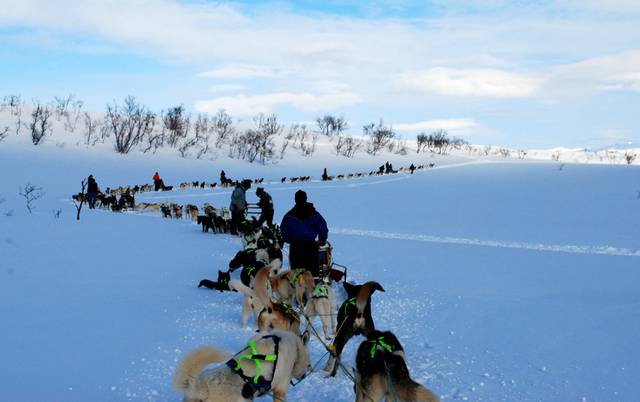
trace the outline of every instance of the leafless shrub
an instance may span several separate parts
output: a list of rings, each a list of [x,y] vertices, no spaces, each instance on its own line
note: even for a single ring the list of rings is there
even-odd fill
[[[84,112],[84,126],[85,130],[84,134],[85,140],[85,144],[88,146],[95,146],[100,139],[98,132],[98,128],[102,123],[98,118],[92,118],[88,112]]]
[[[522,160],[526,158],[527,155],[527,151],[525,150],[520,149],[519,151],[518,149],[518,158]]]
[[[330,115],[326,115],[321,117],[316,118],[316,122],[318,127],[319,132],[324,135],[331,137],[340,135],[348,128],[348,124],[344,117],[338,117]]]
[[[363,126],[363,134],[369,138],[367,143],[366,152],[372,155],[375,155],[390,144],[395,136],[395,133],[391,126],[385,126],[383,121],[381,118],[378,124],[373,123]]]
[[[3,97],[2,102],[0,102],[0,111],[4,110],[8,107],[11,115],[16,116],[21,114],[23,104],[22,99],[20,95],[8,95]]]
[[[209,117],[203,114],[199,114],[194,124],[194,131],[196,143],[198,147],[198,151],[195,157],[199,159],[203,156],[210,153],[211,139],[215,129],[214,127],[215,119],[209,119]]]
[[[80,216],[82,208],[83,205],[86,199],[86,191],[88,183],[88,181],[86,178],[81,180],[81,191],[78,198],[74,197],[73,199],[74,205],[76,208],[77,214],[75,219],[80,220]]]
[[[147,135],[152,132],[155,125],[156,116],[143,106],[137,103],[134,97],[129,96],[124,100],[124,105],[121,109],[116,103],[107,106],[107,110],[105,118],[105,125],[109,127],[109,132],[114,134],[115,140],[115,150],[119,153],[126,154]]]
[[[8,135],[10,127],[8,126],[6,126],[2,129],[0,129],[0,142],[5,139]]]
[[[64,119],[64,126],[66,131],[74,133],[80,119],[82,115],[81,110],[83,106],[83,102],[78,100],[71,103],[71,110],[67,110]]]
[[[510,157],[511,152],[510,151],[509,149],[505,148],[500,148],[498,151],[498,152],[501,156],[505,158]]]
[[[335,147],[337,156],[338,155],[344,156],[348,158],[352,158],[362,147],[362,142],[349,135],[338,135],[338,140]]]
[[[58,121],[60,121],[62,117],[66,115],[69,107],[74,98],[74,95],[70,94],[64,97],[60,97],[54,96],[54,106],[55,116]]]
[[[243,159],[252,162],[256,161],[265,164],[273,159],[275,155],[275,147],[274,138],[283,131],[283,126],[278,123],[276,115],[265,116],[261,114],[253,119],[256,127],[244,131],[242,134],[233,136],[229,149],[229,156],[233,158]]]
[[[465,141],[458,139],[450,139],[446,130],[442,129],[438,129],[429,134],[421,133],[416,137],[417,153],[421,152],[429,151],[433,153],[446,154],[448,148],[454,140],[460,147]]]
[[[408,149],[407,140],[403,138],[398,138],[395,142],[395,153],[399,155],[407,155],[408,153]]]
[[[52,212],[54,219],[60,219],[62,213],[62,209],[52,209]]]
[[[285,140],[292,141],[292,147],[300,152],[304,156],[312,156],[316,149],[316,145],[318,138],[318,134],[310,132],[310,130],[303,124],[295,124],[290,127],[288,134],[285,136]]]
[[[163,125],[163,131],[167,131],[165,137],[168,144],[172,147],[176,147],[180,141],[188,136],[191,124],[190,123],[190,116],[186,114],[184,106],[180,105],[169,109],[162,117]]]
[[[221,148],[224,144],[228,144],[236,131],[233,125],[231,116],[227,114],[225,110],[221,109],[212,119],[212,129],[216,136],[215,143],[215,148]]]
[[[630,165],[633,163],[637,156],[637,154],[628,152],[626,152],[624,156],[627,164]]]
[[[29,126],[31,133],[31,138],[34,145],[40,144],[45,136],[51,131],[51,123],[50,119],[51,115],[51,110],[47,107],[42,105],[38,102],[34,102],[34,108],[31,114],[32,120]]]
[[[555,161],[559,161],[560,159],[560,153],[561,152],[557,151],[555,152],[551,155],[551,159]]]
[[[261,114],[253,119],[257,127],[258,136],[256,145],[257,147],[258,159],[260,163],[264,164],[269,161],[273,157],[275,153],[274,149],[275,145],[273,139],[281,133],[284,128],[285,127],[277,122],[277,115],[273,114],[268,116]]]
[[[45,195],[42,188],[28,182],[23,188],[20,188],[19,195],[25,198],[26,207],[30,214],[35,208],[34,202],[38,199]]]

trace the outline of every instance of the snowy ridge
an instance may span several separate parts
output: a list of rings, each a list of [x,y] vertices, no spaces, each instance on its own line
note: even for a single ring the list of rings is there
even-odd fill
[[[388,239],[417,241],[435,243],[492,247],[499,248],[522,249],[546,252],[556,252],[581,254],[609,255],[635,257],[640,257],[640,250],[634,249],[614,247],[606,245],[602,246],[570,245],[559,245],[535,243],[517,242],[489,240],[428,235],[384,232],[382,231],[362,230],[342,228],[332,228],[332,233],[344,235],[359,236]]]

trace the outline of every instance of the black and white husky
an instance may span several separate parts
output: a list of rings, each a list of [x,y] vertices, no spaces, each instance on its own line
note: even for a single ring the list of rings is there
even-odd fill
[[[438,402],[439,398],[426,388],[411,379],[406,363],[404,351],[397,337],[389,331],[383,332],[374,330],[367,333],[367,339],[360,344],[356,357],[356,383],[355,387],[356,397],[356,402],[378,402],[384,398],[388,401],[393,400],[400,402]]]

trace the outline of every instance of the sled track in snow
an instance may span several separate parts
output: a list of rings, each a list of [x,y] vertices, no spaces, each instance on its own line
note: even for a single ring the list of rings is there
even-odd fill
[[[535,243],[502,241],[452,237],[399,233],[341,228],[331,229],[331,233],[343,235],[369,237],[385,239],[407,240],[434,243],[464,245],[491,247],[499,248],[520,249],[547,252],[557,252],[579,254],[606,255],[617,256],[640,257],[640,250],[610,246],[565,245],[559,245]]]

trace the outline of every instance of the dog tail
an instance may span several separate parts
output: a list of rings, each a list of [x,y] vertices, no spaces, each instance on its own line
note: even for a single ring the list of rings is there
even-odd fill
[[[419,402],[438,402],[440,401],[439,397],[429,390],[420,384],[408,378],[408,383],[404,384],[398,382],[395,391],[400,400],[412,401]]]
[[[266,307],[272,307],[273,303],[271,297],[271,288],[269,278],[269,267],[265,266],[259,270],[255,277],[253,286],[255,295],[262,303]]]
[[[211,347],[200,347],[192,352],[184,358],[177,368],[174,380],[174,386],[179,390],[186,394],[190,398],[206,400],[206,390],[198,389],[197,379],[198,375],[206,366],[210,364],[224,361],[228,359],[230,355]]]
[[[255,294],[253,290],[245,285],[239,280],[233,280],[229,281],[229,288],[238,292],[239,292],[248,297],[252,297],[256,295]]]

